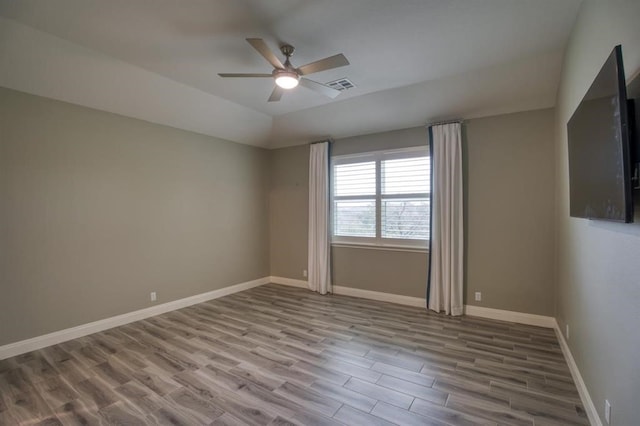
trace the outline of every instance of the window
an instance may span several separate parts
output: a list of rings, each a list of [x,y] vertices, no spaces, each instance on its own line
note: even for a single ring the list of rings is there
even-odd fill
[[[388,246],[402,246],[425,247],[429,238],[430,192],[430,158],[426,147],[332,157],[332,243],[349,243]]]

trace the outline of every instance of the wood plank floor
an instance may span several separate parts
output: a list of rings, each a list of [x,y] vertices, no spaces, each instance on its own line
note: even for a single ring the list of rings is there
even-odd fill
[[[119,424],[308,425],[342,424],[351,425],[585,425],[589,424],[553,330],[469,317],[452,318],[427,312],[423,309],[341,296],[322,296],[305,290],[271,284],[12,358],[0,362],[0,425],[30,424],[65,425]]]

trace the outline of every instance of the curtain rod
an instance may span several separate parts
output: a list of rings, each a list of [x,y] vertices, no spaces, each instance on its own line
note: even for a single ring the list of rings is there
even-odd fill
[[[449,124],[456,123],[460,123],[460,124],[464,123],[464,120],[462,119],[451,119],[453,120],[440,121],[428,123],[425,125],[428,127],[439,125]]]
[[[327,138],[327,139],[319,141],[311,142],[308,144],[311,145],[321,143],[330,142],[328,143],[332,143],[335,141],[331,138]]]

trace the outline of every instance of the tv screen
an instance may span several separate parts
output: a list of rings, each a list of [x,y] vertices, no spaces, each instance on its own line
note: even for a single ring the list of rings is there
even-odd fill
[[[621,47],[616,46],[606,61],[567,125],[568,133],[570,199],[570,216],[580,218],[599,219],[623,222],[632,222],[633,216],[632,192],[630,173],[629,136],[626,92]]]

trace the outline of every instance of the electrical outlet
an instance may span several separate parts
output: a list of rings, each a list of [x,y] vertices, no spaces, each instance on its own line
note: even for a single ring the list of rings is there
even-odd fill
[[[606,424],[610,424],[611,416],[611,406],[608,400],[605,400],[605,407],[604,411],[605,417],[605,421],[608,423]]]
[[[303,273],[303,277],[307,277],[308,274],[306,269],[304,271],[303,269],[302,275]]]
[[[566,329],[565,336],[568,341],[569,339],[569,324],[566,324]]]
[[[150,299],[151,301],[155,301],[157,300],[157,296],[156,292],[151,292],[150,295]]]
[[[475,301],[481,301],[482,299],[482,297],[481,292],[475,292]]]

